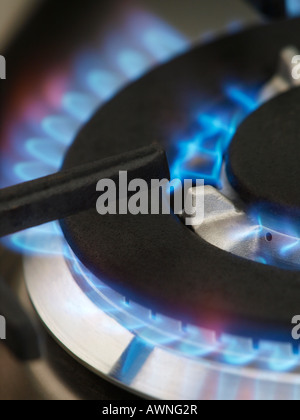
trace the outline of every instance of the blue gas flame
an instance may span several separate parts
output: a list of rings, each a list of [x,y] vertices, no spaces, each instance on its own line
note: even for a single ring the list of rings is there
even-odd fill
[[[288,16],[293,17],[299,16],[300,14],[300,4],[299,0],[286,0],[286,8]]]
[[[252,86],[246,88],[242,87],[240,83],[233,83],[229,84],[224,84],[223,90],[224,94],[224,101],[216,106],[208,112],[201,112],[197,119],[198,129],[192,138],[188,138],[181,142],[176,143],[177,153],[171,165],[171,173],[173,178],[178,178],[182,180],[187,178],[200,179],[204,179],[207,184],[221,188],[221,171],[225,154],[237,128],[245,117],[255,110],[259,104],[258,98],[259,90],[257,83]]]

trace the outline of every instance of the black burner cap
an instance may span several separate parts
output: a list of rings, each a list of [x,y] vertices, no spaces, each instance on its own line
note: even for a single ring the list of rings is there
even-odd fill
[[[275,214],[279,212],[291,216],[300,216],[300,88],[295,88],[277,97],[264,105],[247,118],[237,131],[229,150],[227,162],[227,172],[231,183],[245,201],[249,203],[261,206]]]

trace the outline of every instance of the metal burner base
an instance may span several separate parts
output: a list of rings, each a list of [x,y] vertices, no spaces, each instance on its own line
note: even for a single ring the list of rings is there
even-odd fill
[[[63,257],[53,258],[27,258],[24,262],[26,284],[33,304],[43,322],[60,345],[78,361],[89,370],[121,387],[128,389],[132,393],[151,398],[165,399],[300,399],[300,377],[297,372],[285,373],[270,371],[252,366],[236,366],[207,359],[201,356],[189,357],[171,351],[164,345],[153,347],[150,352],[148,346],[136,342],[137,337],[119,324],[110,316],[103,312],[87,297],[74,280]],[[47,373],[40,362],[29,365],[29,369],[34,376],[44,387],[51,384],[53,377],[53,372],[50,368]],[[80,366],[75,363],[73,367],[74,371],[74,383],[76,383]],[[88,385],[85,391],[89,392]],[[64,390],[61,395],[65,395]]]

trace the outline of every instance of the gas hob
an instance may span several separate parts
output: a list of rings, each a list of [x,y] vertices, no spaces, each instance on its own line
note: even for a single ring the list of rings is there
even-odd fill
[[[299,19],[292,17],[266,22],[249,5],[235,0],[228,8],[199,5],[167,10],[150,1],[142,5],[104,7],[101,22],[95,19],[97,7],[91,5],[82,26],[90,28],[85,38],[65,29],[63,16],[55,40],[41,37],[41,43],[47,46],[34,70],[27,57],[13,72],[14,85],[8,81],[2,98],[6,98],[1,161],[1,223],[3,276],[12,286],[25,314],[30,339],[25,335],[19,339],[20,327],[7,320],[7,346],[27,363],[18,363],[4,347],[0,368],[8,377],[0,386],[3,398],[100,399],[130,399],[134,396],[166,400],[180,399],[299,399],[299,346],[294,327],[298,313],[299,267],[297,127],[299,34]],[[99,166],[110,173],[111,168],[132,171],[141,178],[202,179],[205,185],[201,191],[192,184],[188,194],[195,203],[199,194],[203,199],[203,218],[187,226],[187,214],[97,214],[94,194]],[[32,42],[46,15],[50,24],[57,6],[47,4],[23,32],[30,57],[38,53]],[[6,56],[7,64],[19,62],[17,39]],[[93,194],[88,192],[82,173],[92,175]],[[196,14],[207,17],[201,26]],[[12,383],[10,372],[16,372],[16,383]],[[74,28],[79,20],[74,7]],[[81,21],[82,5],[79,1],[78,11]],[[47,59],[54,64],[50,72]]]

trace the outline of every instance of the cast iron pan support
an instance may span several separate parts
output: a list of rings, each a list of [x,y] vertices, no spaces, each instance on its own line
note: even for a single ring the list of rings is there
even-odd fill
[[[169,168],[164,150],[158,145],[153,145],[122,154],[96,162],[86,164],[26,183],[0,190],[0,237],[52,221],[61,219],[87,209],[95,208],[97,198],[96,185],[100,179],[113,179],[117,184],[120,171],[127,171],[129,181],[135,178],[142,178],[150,185],[152,179],[169,179]],[[18,358],[25,360],[37,358],[40,354],[39,337],[30,319],[26,314],[13,294],[6,285],[4,281],[0,279],[0,315],[6,319],[7,337],[4,342],[8,347]]]

